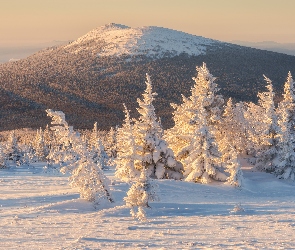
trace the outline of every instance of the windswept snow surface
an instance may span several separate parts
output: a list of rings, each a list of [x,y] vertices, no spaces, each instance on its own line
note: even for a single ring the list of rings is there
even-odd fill
[[[206,47],[218,42],[213,40],[198,36],[192,35],[186,33],[165,28],[152,26],[137,28],[132,28],[123,25],[111,23],[93,30],[65,47],[65,49],[73,53],[78,53],[86,50],[92,53],[97,53],[98,56],[113,56],[130,55],[128,56],[144,55],[151,57],[175,56],[185,52],[189,55],[200,55],[206,53]]]
[[[170,180],[155,180],[159,185],[160,201],[151,204],[152,208],[147,211],[148,222],[137,222],[130,217],[129,209],[124,206],[123,198],[128,190],[128,185],[115,179],[113,170],[105,171],[106,175],[113,181],[111,187],[116,203],[111,205],[107,204],[102,204],[95,209],[92,204],[80,199],[76,190],[70,189],[68,185],[67,176],[52,172],[44,172],[41,164],[29,168],[21,167],[8,170],[0,169],[0,188],[1,192],[0,203],[0,249],[295,249],[295,204],[294,183],[276,179],[273,175],[259,172],[252,172],[250,167],[244,164],[245,187],[241,190],[233,188],[222,183],[214,183],[206,185]]]

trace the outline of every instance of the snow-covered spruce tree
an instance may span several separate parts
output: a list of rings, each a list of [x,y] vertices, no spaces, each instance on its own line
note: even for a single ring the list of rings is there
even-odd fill
[[[249,123],[246,117],[247,105],[247,104],[243,102],[239,102],[237,103],[236,103],[233,109],[234,116],[233,117],[234,122],[236,125],[234,131],[233,138],[234,136],[234,143],[233,145],[238,152],[245,153],[251,152],[253,147],[253,143],[249,140]]]
[[[226,163],[226,160],[230,154],[231,148],[234,147],[237,151],[242,153],[246,151],[248,145],[249,145],[247,137],[247,127],[248,123],[244,116],[245,110],[245,106],[243,102],[238,102],[234,106],[230,97],[225,107],[220,121],[217,126],[218,128],[216,132],[216,138],[218,142],[219,149],[222,154],[222,161]]]
[[[218,180],[225,181],[227,177],[219,169],[221,161],[221,155],[219,151],[215,140],[211,133],[207,122],[206,115],[206,111],[202,104],[203,103],[199,103],[199,110],[197,115],[198,116],[194,118],[196,126],[194,135],[191,139],[190,149],[188,155],[184,161],[185,171],[184,176],[186,177],[185,181],[191,181],[195,182],[208,183],[211,181],[211,178]]]
[[[99,139],[98,142],[98,148],[99,146],[97,153],[96,151],[93,157],[94,161],[94,162],[99,164],[100,165],[102,169],[108,169],[114,165],[113,163],[113,159],[109,157],[105,150],[105,149],[102,143],[101,139]]]
[[[229,154],[229,158],[227,159],[226,166],[227,164],[226,169],[225,171],[229,173],[231,175],[226,179],[226,183],[236,187],[242,187],[243,181],[243,174],[242,172],[240,163],[238,159],[238,155],[236,149],[235,149],[232,147]]]
[[[3,151],[3,146],[4,145],[0,144],[0,169],[3,169],[7,167],[6,164],[6,159],[5,155]]]
[[[199,181],[204,183],[209,182],[211,178],[225,181],[226,177],[219,169],[221,161],[220,157],[221,157],[216,140],[216,134],[217,126],[220,120],[224,101],[221,95],[216,94],[218,90],[217,85],[215,82],[215,77],[212,76],[204,63],[202,67],[197,67],[198,76],[194,78],[195,84],[191,90],[191,96],[187,98],[183,96],[183,102],[181,105],[171,104],[174,109],[174,118],[175,126],[168,131],[167,139],[171,145],[172,149],[175,150],[178,160],[181,160],[184,165],[185,171],[185,176],[187,181]]]
[[[50,164],[55,164],[63,171],[67,170],[72,171],[70,168],[74,162],[78,161],[78,156],[73,147],[72,141],[77,135],[72,126],[69,126],[65,119],[65,114],[61,111],[54,111],[49,109],[46,110],[48,117],[49,115],[52,119],[51,123],[53,126],[49,128],[53,131],[53,135],[54,139],[49,153],[47,157]]]
[[[277,159],[274,171],[278,178],[287,179],[289,178],[293,180],[295,179],[295,154],[293,146],[293,136],[291,132],[291,125],[290,120],[291,116],[288,110],[286,109],[281,111],[280,115],[281,117],[279,123],[281,130],[279,146],[279,155]]]
[[[192,138],[195,136],[196,125],[193,119],[198,116],[200,102],[206,113],[206,122],[209,127],[212,134],[214,134],[221,115],[224,101],[222,95],[217,95],[218,89],[215,80],[216,78],[211,75],[204,62],[202,67],[196,67],[197,71],[197,77],[193,78],[195,83],[191,90],[191,96],[188,98],[182,95],[183,101],[181,105],[171,104],[174,109],[173,118],[175,124],[174,127],[167,131],[166,138],[174,151],[177,159],[183,162],[188,155],[191,149]]]
[[[140,115],[139,119],[135,120],[133,132],[134,133],[137,155],[140,155],[141,159],[135,163],[135,168],[139,170],[143,168],[146,169],[149,177],[161,179],[163,178],[180,179],[183,177],[182,172],[183,168],[181,163],[175,160],[173,151],[168,147],[168,143],[163,138],[163,130],[160,122],[157,120],[154,107],[152,103],[156,94],[152,92],[152,84],[149,76],[147,73],[147,79],[146,83],[147,87],[143,96],[143,100],[138,99],[139,108],[137,109]]]
[[[279,103],[277,111],[279,119],[283,121],[283,114],[285,109],[288,114],[290,126],[290,133],[292,134],[293,138],[293,142],[295,145],[295,90],[294,81],[292,77],[291,72],[289,72],[288,75],[287,79],[285,83],[284,88],[283,100]]]
[[[238,114],[240,114],[234,109],[231,97],[228,101],[223,113],[221,122],[218,127],[218,141],[219,149],[222,155],[221,160],[222,164],[225,169],[230,175],[226,180],[229,184],[237,187],[241,187],[243,178],[243,176],[240,164],[238,160],[237,153],[238,150],[241,150],[242,139],[240,127],[242,122],[239,118]]]
[[[53,132],[49,129],[49,125],[47,124],[43,132],[43,136],[45,147],[46,152],[45,153],[46,157],[47,157],[53,144],[54,139],[53,138]]]
[[[130,212],[133,217],[138,219],[142,221],[144,221],[146,218],[145,208],[150,208],[149,203],[149,201],[154,201],[158,199],[156,192],[157,187],[156,186],[153,182],[148,176],[146,169],[142,169],[141,172],[140,177],[133,183],[131,187],[127,193],[127,195],[124,199],[126,202],[127,206],[131,207],[131,208]]]
[[[40,128],[40,129],[36,131],[35,141],[34,139],[33,143],[33,147],[35,152],[35,155],[37,159],[37,161],[43,161],[45,160],[48,153],[48,149],[45,144],[44,135],[44,131],[43,133],[42,128]]]
[[[281,132],[278,136],[280,137],[279,144],[279,148],[278,153],[279,155],[277,159],[274,171],[278,178],[289,179],[295,180],[295,163],[294,140],[294,125],[295,107],[294,82],[292,78],[290,71],[289,73],[284,88],[284,100],[280,103],[277,111],[278,113],[280,130]]]
[[[232,102],[232,99],[230,98],[227,103],[224,110],[220,124],[218,124],[218,129],[216,135],[216,137],[218,141],[219,150],[221,153],[221,161],[225,167],[228,159],[231,158],[231,153],[232,147],[237,147],[238,142],[236,141],[240,139],[235,136],[238,134],[238,124],[235,118],[234,110]]]
[[[83,143],[79,133],[75,132],[72,127],[68,126],[68,124],[65,120],[65,116],[63,112],[59,111],[54,111],[50,110],[46,110],[48,116],[52,117],[52,125],[51,129],[55,132],[55,137],[58,138],[58,142],[60,145],[60,153],[55,152],[48,157],[58,157],[56,158],[51,158],[56,162],[63,161],[64,165],[61,169],[62,173],[71,172],[70,181],[70,185],[79,189],[80,197],[97,204],[102,200],[106,199],[110,202],[114,202],[111,196],[105,175],[103,173],[101,166],[93,162],[93,155],[87,150],[86,143]]]
[[[259,104],[263,112],[259,114],[259,118],[258,119],[262,120],[263,124],[263,130],[259,136],[261,137],[260,141],[261,143],[257,149],[256,162],[255,166],[258,170],[270,172],[274,171],[275,164],[274,162],[278,154],[278,148],[280,129],[278,125],[278,119],[275,108],[274,101],[274,95],[272,83],[270,79],[264,76],[267,83],[267,87],[268,91],[258,94],[259,100]]]
[[[19,146],[17,137],[14,130],[9,133],[8,139],[4,145],[3,148],[3,152],[5,156],[5,164],[8,168],[10,164],[17,164],[17,165],[21,164],[22,159],[23,155]]]
[[[106,136],[106,140],[105,145],[106,151],[109,157],[114,158],[118,157],[117,156],[117,150],[118,152],[117,145],[117,134],[118,126],[114,127],[116,128],[111,127],[110,131],[108,132]]]
[[[98,146],[98,144],[97,144],[100,138],[99,137],[98,131],[97,122],[95,122],[89,139],[89,145],[94,146],[96,149]]]
[[[133,180],[139,178],[140,174],[140,167],[135,168],[135,162],[140,163],[141,158],[140,155],[137,155],[137,147],[135,143],[135,138],[134,133],[133,122],[131,121],[129,111],[124,103],[124,108],[125,118],[124,122],[121,128],[118,128],[117,139],[117,148],[118,146],[117,156],[114,160],[116,166],[116,170],[115,175],[124,181],[128,182]]]
[[[25,145],[23,149],[23,155],[21,164],[24,165],[30,166],[33,163],[38,162],[38,157],[36,156],[35,151],[32,145],[30,143],[29,145]]]
[[[244,114],[246,125],[248,144],[247,148],[252,152],[256,152],[264,142],[264,137],[262,136],[265,132],[267,128],[266,124],[264,122],[264,112],[265,112],[264,108],[259,105],[258,105],[251,102],[250,103],[246,103],[246,109],[244,113]]]

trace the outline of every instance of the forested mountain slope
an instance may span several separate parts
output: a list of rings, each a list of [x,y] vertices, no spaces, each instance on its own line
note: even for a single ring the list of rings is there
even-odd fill
[[[130,28],[126,26],[114,24],[110,24],[98,28],[88,33],[84,36],[67,45],[45,49],[25,59],[15,62],[0,64],[0,90],[1,94],[0,103],[0,130],[6,130],[27,127],[35,128],[46,125],[49,121],[45,112],[46,108],[63,111],[67,116],[67,120],[77,128],[91,128],[96,120],[101,129],[106,129],[117,124],[121,124],[123,119],[123,102],[134,112],[136,107],[136,100],[145,89],[145,74],[150,73],[154,88],[158,95],[154,104],[165,128],[172,126],[170,102],[179,103],[181,99],[181,94],[188,96],[193,83],[191,78],[196,75],[195,67],[205,62],[213,75],[217,77],[217,82],[220,88],[220,93],[226,97],[232,97],[237,101],[256,101],[257,91],[263,91],[265,86],[262,74],[267,75],[273,82],[277,97],[280,98],[288,71],[295,72],[295,57],[277,53],[239,46],[187,34],[182,32],[156,27]]]

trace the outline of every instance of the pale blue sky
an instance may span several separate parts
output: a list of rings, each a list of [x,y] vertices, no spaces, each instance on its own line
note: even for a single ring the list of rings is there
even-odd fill
[[[123,24],[133,27],[147,26],[151,25],[170,28],[223,41],[239,40],[250,41],[274,41],[284,43],[295,43],[295,0],[179,0],[96,0],[0,0],[0,44],[6,43],[23,44],[44,42],[55,40],[73,40],[97,27],[111,22]]]

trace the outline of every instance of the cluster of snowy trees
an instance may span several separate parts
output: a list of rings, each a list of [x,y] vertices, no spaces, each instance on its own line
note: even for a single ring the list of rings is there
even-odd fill
[[[52,124],[44,129],[38,130],[32,144],[24,146],[20,149],[13,131],[9,136],[7,142],[2,144],[0,159],[2,167],[9,167],[9,164],[26,164],[39,161],[48,161],[48,167],[56,167],[63,173],[70,172],[70,185],[79,188],[81,197],[98,204],[104,199],[113,202],[107,179],[104,174],[104,170],[115,167],[115,176],[123,181],[130,183],[130,188],[125,199],[127,205],[131,207],[131,214],[138,219],[145,219],[145,207],[149,207],[149,202],[157,199],[157,188],[153,179],[168,179],[183,180],[193,182],[208,183],[212,181],[221,181],[236,187],[242,187],[243,176],[238,156],[242,154],[249,154],[257,170],[273,173],[280,178],[294,180],[295,176],[295,102],[294,83],[290,71],[285,84],[283,99],[276,107],[274,101],[274,93],[271,80],[265,76],[266,86],[266,91],[258,94],[259,100],[258,104],[241,102],[234,104],[230,98],[226,103],[222,96],[218,94],[218,88],[205,63],[201,67],[197,67],[197,76],[193,79],[195,83],[189,97],[182,96],[182,104],[172,104],[173,110],[174,127],[164,131],[160,120],[157,116],[153,104],[157,94],[153,92],[150,76],[146,75],[146,89],[141,99],[137,99],[139,118],[131,118],[128,109],[124,103],[125,119],[121,127],[112,128],[108,134],[108,140],[102,140],[96,122],[92,131],[87,136],[77,132],[66,122],[64,112],[47,110],[47,114],[52,118]]]

